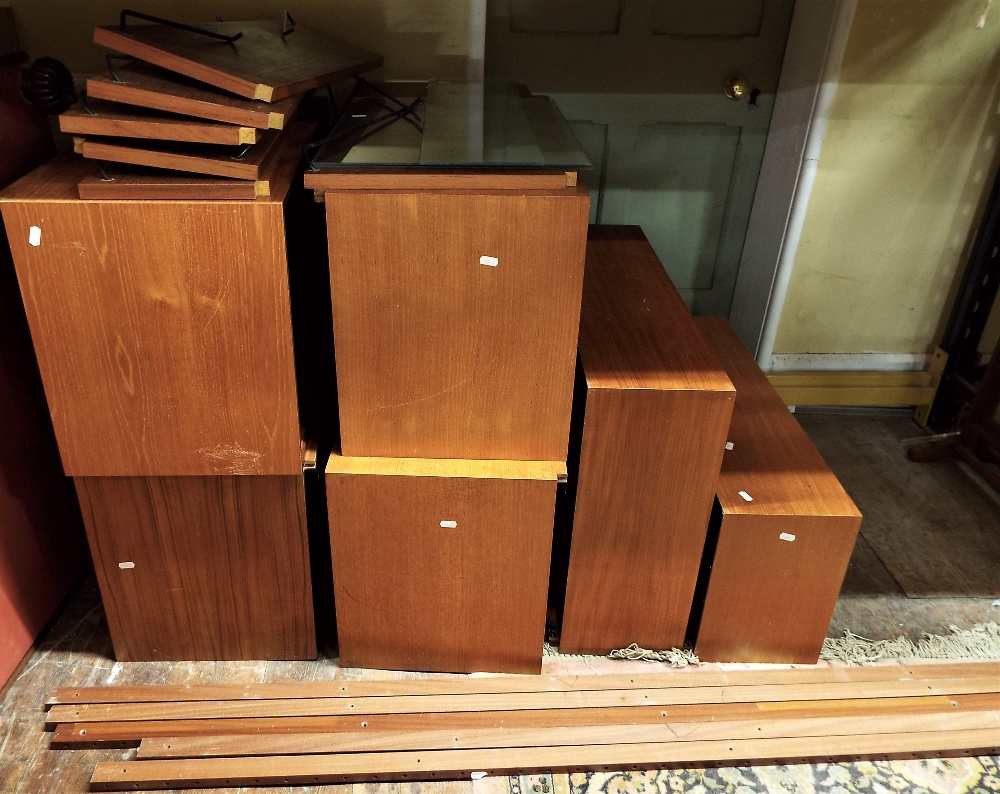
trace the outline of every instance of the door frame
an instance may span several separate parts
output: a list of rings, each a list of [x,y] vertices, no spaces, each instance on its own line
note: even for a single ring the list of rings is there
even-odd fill
[[[763,370],[770,369],[772,351],[802,228],[857,0],[797,0],[793,13],[762,165],[750,218],[729,320]]]

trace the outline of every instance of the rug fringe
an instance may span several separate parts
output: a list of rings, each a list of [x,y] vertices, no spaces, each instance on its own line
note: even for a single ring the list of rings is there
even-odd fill
[[[825,661],[842,661],[852,665],[869,665],[884,660],[934,659],[971,660],[985,660],[1000,661],[1000,623],[988,622],[963,630],[950,625],[951,635],[936,635],[927,633],[915,643],[904,637],[888,640],[870,640],[846,630],[842,638],[826,638],[819,658]]]
[[[888,640],[870,640],[845,629],[843,638],[825,638],[819,660],[845,662],[850,665],[870,665],[887,660],[931,659],[1000,661],[1000,623],[988,622],[964,630],[950,625],[951,635],[936,635],[927,633],[915,643],[904,637]],[[583,654],[563,654],[546,641],[543,655],[571,658],[607,658],[635,661],[665,662],[676,668],[703,664],[690,648],[674,648],[658,651],[643,648],[634,643],[626,648],[613,650],[605,657]]]

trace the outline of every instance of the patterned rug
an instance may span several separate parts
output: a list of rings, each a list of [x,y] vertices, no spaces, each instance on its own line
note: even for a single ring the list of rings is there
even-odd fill
[[[1000,758],[983,756],[966,758],[853,762],[828,764],[682,769],[641,772],[562,774],[483,779],[472,784],[475,794],[709,794],[716,792],[723,794],[896,794],[903,791],[918,794],[995,794],[1000,791]]]

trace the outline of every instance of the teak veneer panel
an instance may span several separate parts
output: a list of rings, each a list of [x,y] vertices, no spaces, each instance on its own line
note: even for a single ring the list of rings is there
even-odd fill
[[[349,190],[328,192],[326,200],[342,450],[348,456],[525,460],[566,460],[589,197],[583,186],[550,191],[377,191]],[[483,256],[497,258],[496,267],[480,263]]]
[[[721,365],[698,335],[690,313],[638,227],[590,227],[579,346],[586,401],[560,650],[569,653],[604,653],[636,643],[646,648],[669,648],[683,643],[700,565],[717,477],[735,392]]]
[[[88,105],[93,115],[89,114],[81,107],[76,105],[58,116],[61,132],[78,135],[138,138],[235,146],[256,143],[261,133],[255,128],[148,112],[144,114],[124,106],[98,100],[90,100]]]
[[[513,676],[482,677],[443,680],[429,679],[375,681],[331,680],[237,684],[103,686],[61,687],[51,692],[46,705],[140,702],[158,702],[216,700],[256,700],[325,697],[353,697],[558,691],[582,691],[600,689],[658,688],[823,682],[827,683],[867,681],[934,680],[982,676],[1000,679],[1000,663],[968,662],[964,663],[922,663],[903,665],[894,663],[867,667],[813,667],[767,670],[686,670],[674,672],[642,674]]]
[[[971,711],[995,709],[997,700],[996,694],[957,696],[936,696],[757,703],[692,704],[667,707],[649,706],[511,711],[493,711],[303,717],[200,719],[68,723],[56,724],[50,741],[53,749],[137,746],[143,738],[203,737],[229,735],[281,735],[311,733],[339,733],[366,730],[374,731],[465,730],[584,726],[598,724],[645,724],[752,719],[759,721],[778,719],[907,714],[920,715],[945,711]]]
[[[79,201],[77,183],[93,166],[69,155],[41,167],[0,194],[0,202],[64,467],[71,476],[152,476],[212,474],[295,474],[301,472],[300,438],[293,359],[283,202],[297,164],[295,157],[274,182],[271,197],[251,202],[195,201]],[[41,229],[39,245],[31,245],[32,226]]]
[[[295,25],[293,33],[282,35],[282,21],[241,21],[235,22],[199,24],[202,29],[229,36],[241,33],[243,37],[231,43],[223,43],[198,34],[159,24],[130,24],[126,33],[115,27],[96,27],[94,33],[95,43],[247,98],[271,102],[380,67],[384,59],[380,55],[342,43],[300,25]]]
[[[291,123],[277,145],[269,150],[260,167],[259,177],[253,181],[206,175],[169,172],[156,168],[106,163],[103,170],[111,179],[105,179],[95,165],[90,174],[82,178],[78,184],[78,195],[82,199],[149,200],[252,200],[268,196],[286,180],[301,156],[301,148],[312,133],[315,125],[300,119]]]
[[[172,142],[152,142],[143,140],[106,138],[74,138],[74,150],[85,158],[239,179],[258,180],[268,159],[278,147],[281,133],[276,131],[268,131],[259,142],[251,146],[249,151],[237,160],[234,156],[239,147],[226,147],[219,149],[210,145],[188,144]]]
[[[728,439],[734,447],[725,452],[717,489],[717,536],[695,650],[705,661],[813,663],[817,660],[861,523],[861,514],[726,320],[701,317],[697,326],[737,386],[737,398]]]
[[[843,736],[893,732],[910,733],[933,731],[1000,728],[1000,711],[959,712],[948,711],[923,716],[919,721],[911,715],[891,715],[871,717],[842,717],[738,721],[668,722],[652,725],[620,725],[606,722],[578,727],[397,731],[361,731],[339,734],[322,733],[318,734],[247,736],[175,737],[142,741],[136,759],[165,758],[191,758],[323,754],[351,752],[379,752],[506,747],[540,747],[556,745],[631,744],[649,742],[680,742],[709,740],[794,737]]]
[[[138,62],[115,66],[121,82],[110,77],[101,75],[88,78],[87,87],[88,97],[237,125],[243,125],[261,129],[282,129],[300,103],[302,95],[298,94],[274,103],[265,103],[220,92],[152,65]]]
[[[137,788],[169,788],[259,785],[306,785],[360,782],[467,779],[478,770],[488,775],[526,774],[589,770],[660,768],[664,765],[691,762],[754,761],[956,751],[992,754],[998,747],[996,724],[983,728],[835,736],[726,740],[709,740],[535,747],[293,756],[99,762],[91,779],[91,790],[133,790]]]
[[[762,684],[725,687],[694,687],[671,689],[620,690],[594,690],[575,692],[495,693],[472,695],[397,696],[390,697],[293,699],[99,704],[61,705],[50,707],[46,724],[161,720],[348,716],[360,714],[384,714],[601,708],[625,706],[670,706],[720,704],[909,697],[932,695],[997,694],[998,683],[979,678],[932,681],[859,682],[850,684],[809,683],[785,685]],[[403,639],[394,637],[382,642],[402,644]]]
[[[303,479],[299,476],[128,477],[74,478],[117,660],[123,661],[262,659],[308,659],[316,656]]]
[[[565,469],[559,464],[525,464],[523,473],[511,462],[507,473],[497,472],[494,461],[480,462],[490,476],[459,474],[433,476],[400,472],[394,461],[387,461],[382,472],[366,464],[367,474],[332,455],[326,476],[340,662],[342,666],[457,672],[481,671],[535,673],[540,672],[556,484]]]

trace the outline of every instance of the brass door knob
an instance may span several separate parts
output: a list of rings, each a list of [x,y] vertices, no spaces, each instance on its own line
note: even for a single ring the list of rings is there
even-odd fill
[[[726,81],[724,88],[725,94],[731,99],[735,101],[739,101],[750,94],[751,87],[748,81],[741,77],[735,76]]]

